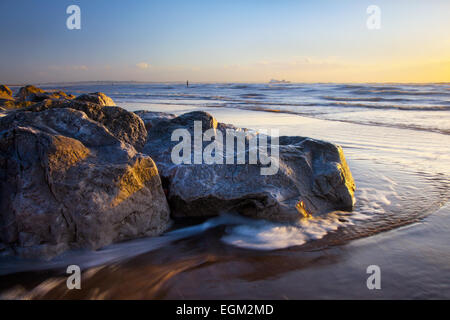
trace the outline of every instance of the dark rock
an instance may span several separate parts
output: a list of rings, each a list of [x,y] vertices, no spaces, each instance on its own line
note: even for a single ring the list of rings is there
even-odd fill
[[[81,111],[67,108],[55,108],[37,112],[17,111],[0,118],[0,243],[14,249],[17,254],[24,256],[50,257],[70,248],[85,248],[96,249],[114,242],[144,236],[160,235],[170,224],[168,204],[162,189],[161,182],[156,165],[150,157],[136,152],[133,146],[117,138],[110,130]],[[112,110],[108,114],[112,117],[116,111]]]
[[[180,142],[171,140],[172,132],[176,129],[185,128],[194,136],[194,121],[202,121],[203,132],[211,127],[222,132],[225,141],[225,129],[237,129],[230,125],[219,123],[207,112],[191,112],[172,119],[162,118],[148,130],[148,141],[144,148],[144,152],[152,157],[156,163],[163,179],[167,183],[168,197],[172,215],[180,217],[185,216],[213,216],[225,212],[238,212],[242,215],[279,221],[290,221],[298,219],[302,210],[297,209],[299,201],[304,201],[304,210],[313,215],[318,215],[337,210],[352,210],[355,185],[341,147],[327,142],[301,137],[279,137],[279,171],[272,175],[261,175],[262,164],[259,160],[257,164],[249,164],[249,149],[247,145],[252,136],[251,132],[242,129],[247,134],[245,154],[247,164],[174,164],[171,159],[172,148]],[[233,154],[236,161],[236,148]],[[203,142],[203,147],[210,143]]]
[[[46,100],[36,104],[25,110],[36,112],[49,109],[65,108],[69,108],[82,111],[91,119],[104,125],[114,136],[122,141],[130,144],[140,151],[143,147],[146,141],[147,133],[144,123],[138,116],[119,107],[105,107],[101,105],[86,101],[81,101],[77,99],[72,100]]]
[[[168,120],[172,119],[176,117],[176,115],[170,113],[160,112],[156,112],[144,110],[140,110],[133,112],[137,115],[143,120],[146,128],[148,130],[157,123],[162,120]]]

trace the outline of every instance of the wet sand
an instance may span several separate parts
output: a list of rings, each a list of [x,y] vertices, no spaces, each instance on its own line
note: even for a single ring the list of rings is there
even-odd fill
[[[1,282],[2,298],[67,299],[297,299],[435,299],[450,298],[450,250],[448,246],[450,236],[447,231],[450,226],[450,208],[448,204],[436,213],[417,223],[374,236],[327,248],[295,248],[266,252],[240,249],[230,246],[224,246],[218,237],[223,230],[213,229],[188,239],[177,241],[159,249],[122,262],[92,268],[84,272],[82,278],[82,290],[67,290],[64,276],[49,272],[36,272],[4,276]],[[366,286],[366,267],[373,264],[381,267],[381,290],[368,290]]]

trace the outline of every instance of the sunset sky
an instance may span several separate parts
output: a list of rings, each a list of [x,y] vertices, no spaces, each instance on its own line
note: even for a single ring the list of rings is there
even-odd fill
[[[450,0],[372,0],[368,1],[342,0],[305,1],[297,0],[222,0],[186,1],[98,0],[92,1],[0,0],[0,27],[2,31],[2,48],[0,52],[0,82],[7,84],[104,80],[129,81],[173,81],[266,82],[273,78],[289,80],[293,82],[450,82]],[[81,7],[81,30],[67,30],[66,25],[66,7],[75,3]],[[377,4],[381,10],[381,30],[369,30],[366,25],[368,5]]]

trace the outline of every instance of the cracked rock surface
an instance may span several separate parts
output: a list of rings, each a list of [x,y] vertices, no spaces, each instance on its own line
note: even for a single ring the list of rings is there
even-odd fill
[[[227,128],[248,133],[247,137],[252,135],[248,130],[236,128],[231,125],[220,123],[208,113],[195,111],[176,117],[156,113],[143,115],[152,120],[152,125],[148,131],[148,139],[143,151],[154,159],[159,169],[168,193],[168,200],[174,217],[193,216],[215,216],[225,212],[236,212],[245,216],[260,218],[276,221],[294,221],[301,217],[296,206],[299,201],[303,201],[308,214],[319,215],[338,210],[353,210],[355,185],[341,147],[331,143],[303,137],[279,137],[279,169],[274,175],[262,175],[260,170],[263,166],[259,160],[257,164],[249,164],[249,144],[247,138],[245,152],[246,164],[237,164],[237,148],[233,149],[235,164],[195,164],[191,156],[191,164],[174,164],[170,154],[179,141],[171,141],[172,132],[177,129],[186,129],[194,140],[194,121],[201,121],[203,133],[209,129],[220,131],[225,139]],[[212,142],[203,142],[203,150]],[[195,150],[193,144],[190,150]],[[154,120],[159,117],[159,121]]]
[[[87,101],[60,101],[46,100],[28,108],[10,112],[0,119],[0,242],[5,251],[27,257],[49,258],[71,248],[82,248],[97,249],[114,242],[145,236],[159,235],[170,226],[169,207],[161,185],[161,181],[156,165],[150,157],[138,152],[136,148],[142,147],[146,139],[146,131],[143,122],[135,115],[117,107],[106,107]]]

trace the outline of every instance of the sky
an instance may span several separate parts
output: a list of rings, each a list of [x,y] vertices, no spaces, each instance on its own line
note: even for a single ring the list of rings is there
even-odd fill
[[[151,81],[232,82],[266,82],[272,79],[284,79],[294,82],[450,82],[450,0],[321,0],[313,1],[291,0],[165,0],[158,1],[128,0],[0,0],[0,28],[2,32],[2,43],[0,51],[0,83],[12,84],[87,81]],[[69,30],[65,23],[70,16],[66,11],[70,5],[79,5],[81,12],[81,30]],[[366,24],[370,16],[366,10],[372,4],[380,8],[380,29],[369,29]]]

